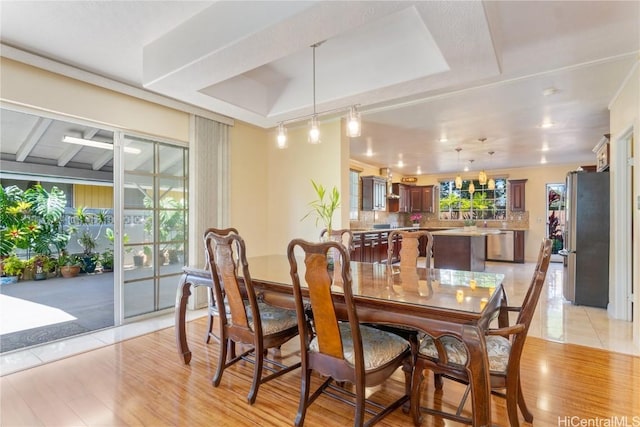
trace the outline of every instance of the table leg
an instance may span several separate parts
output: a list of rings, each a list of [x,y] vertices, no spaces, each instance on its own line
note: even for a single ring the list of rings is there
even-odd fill
[[[183,358],[185,364],[189,364],[192,356],[188,346],[186,332],[186,310],[188,299],[191,294],[190,288],[191,283],[184,274],[177,288],[177,291],[175,309],[175,323],[176,343],[178,352]]]
[[[471,394],[473,410],[473,426],[480,427],[491,426],[491,395],[489,369],[485,342],[480,330],[478,327],[471,325],[464,325],[462,337],[468,349],[470,362],[468,368],[469,383],[471,387]]]

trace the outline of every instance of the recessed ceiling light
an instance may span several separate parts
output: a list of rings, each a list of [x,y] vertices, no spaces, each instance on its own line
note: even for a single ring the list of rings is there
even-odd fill
[[[545,129],[553,127],[556,124],[550,121],[546,121],[541,124],[541,128]]]
[[[546,164],[547,162],[546,157],[544,156],[542,156],[540,162],[540,164]]]
[[[366,154],[367,157],[372,157],[373,153],[371,149],[367,149]]]
[[[542,152],[546,152],[549,151],[549,148],[547,144],[543,144],[542,148],[541,149]]]
[[[418,166],[416,172],[418,174],[422,174],[421,168],[422,167]]]
[[[402,160],[399,160],[397,164],[397,167],[402,168],[404,167],[404,164]]]
[[[448,140],[446,136],[444,136],[440,138],[439,141],[439,142],[444,143],[448,142]]]
[[[543,92],[542,92],[544,96],[550,96],[555,94],[560,91],[558,89],[553,87],[551,87],[544,89]]]

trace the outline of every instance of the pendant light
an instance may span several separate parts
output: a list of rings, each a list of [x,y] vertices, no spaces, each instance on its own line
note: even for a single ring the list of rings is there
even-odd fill
[[[495,190],[495,181],[493,177],[489,179],[488,182],[487,188],[490,190]],[[493,155],[495,151],[491,151],[487,153],[491,156],[490,159],[491,159]],[[490,160],[490,164],[491,162],[491,160]]]
[[[361,136],[361,117],[359,112],[357,111],[356,106],[352,106],[349,110],[347,121],[346,132],[348,136],[353,138]]]
[[[478,180],[480,185],[483,186],[486,184],[487,184],[487,175],[484,169],[482,169],[479,174],[478,176]],[[486,138],[479,138],[480,143],[484,143],[486,140]]]
[[[291,122],[296,122],[310,117],[309,125],[308,140],[309,144],[321,144],[319,124],[319,116],[323,114],[333,114],[347,110],[348,114],[346,120],[346,135],[353,138],[361,136],[361,115],[357,108],[359,103],[348,107],[337,108],[320,112],[317,111],[316,96],[316,48],[323,44],[324,40],[311,45],[313,54],[312,70],[313,98],[313,114],[292,118],[282,121],[278,125],[276,142],[279,149],[287,148],[287,131],[285,124]]]
[[[455,178],[455,188],[459,190],[460,189],[462,188],[462,178],[459,172],[458,174]],[[459,147],[458,146],[455,150],[457,151],[458,155],[458,169],[460,165],[460,154],[459,154],[462,149]]]
[[[277,144],[278,148],[281,149],[287,148],[287,130],[282,122],[278,125]]]
[[[316,52],[315,54],[316,49],[322,42],[312,45],[313,53],[313,111],[313,115],[311,118],[308,140],[309,144],[320,144],[320,134],[316,109]]]

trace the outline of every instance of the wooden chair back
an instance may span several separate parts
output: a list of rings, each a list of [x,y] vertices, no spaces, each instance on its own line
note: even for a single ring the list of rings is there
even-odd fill
[[[331,234],[332,240],[340,241],[347,249],[350,254],[354,250],[353,237],[353,232],[349,229],[332,229]],[[320,242],[327,240],[327,230],[325,227],[320,233]]]
[[[402,241],[399,253],[400,261],[400,266],[416,266],[419,256],[419,241],[421,237],[427,238],[426,253],[426,268],[430,268],[432,255],[433,241],[433,237],[429,231],[425,230],[408,231],[402,230],[392,230],[388,236],[388,250],[387,265],[391,265],[395,254],[394,241],[397,237],[401,237]]]
[[[300,336],[305,339],[301,357],[309,369],[313,369],[324,375],[344,381],[355,382],[357,376],[364,375],[364,366],[362,344],[358,319],[353,300],[349,255],[344,245],[335,241],[315,243],[296,238],[288,246],[288,257],[290,265]],[[355,359],[355,366],[351,366],[344,358],[343,345],[339,327],[339,320],[333,300],[331,289],[335,276],[344,297],[353,338]],[[308,292],[308,304],[303,298],[301,280],[299,276],[298,261],[295,254],[296,246],[304,251],[305,281]],[[343,262],[334,265],[338,270],[330,271],[327,256],[329,251],[336,251]],[[313,320],[314,331],[301,330],[308,327],[305,316],[305,308],[310,308]],[[307,349],[310,341],[314,336],[318,341],[318,351],[311,356]]]
[[[218,307],[216,303],[215,287],[209,288],[208,297],[209,314],[207,330],[205,337],[205,343],[208,343],[212,337],[217,340],[220,338],[213,332],[215,316],[219,316]],[[211,232],[222,236],[226,236],[230,234],[239,234],[237,228],[228,228],[222,229],[210,228],[205,231],[204,236]],[[205,269],[209,271],[209,262],[207,254],[207,248],[205,244]],[[224,289],[220,289],[223,296],[224,294]]]
[[[211,271],[216,307],[225,307],[225,301],[229,308],[230,316],[226,315],[226,310],[218,310],[222,326],[227,325],[230,330],[242,334],[244,341],[252,334],[262,335],[262,327],[257,304],[257,298],[249,272],[244,241],[234,228],[221,230],[211,228],[206,231],[204,237],[208,268]],[[245,307],[245,300],[248,300],[253,316],[253,331],[250,327]],[[242,284],[238,277],[242,276]]]

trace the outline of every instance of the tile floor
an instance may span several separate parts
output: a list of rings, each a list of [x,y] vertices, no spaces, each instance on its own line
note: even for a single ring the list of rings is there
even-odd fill
[[[561,263],[551,263],[548,272],[544,291],[539,302],[529,335],[553,341],[576,344],[640,356],[640,348],[632,343],[632,322],[608,319],[606,310],[581,306],[573,306],[562,298],[563,268]],[[167,313],[157,317],[76,337],[45,344],[27,349],[7,353],[0,355],[0,376],[66,357],[171,326],[175,323],[173,313]],[[534,268],[534,263],[516,264],[487,262],[487,271],[505,273],[504,285],[510,302],[513,306],[522,302]],[[206,309],[187,312],[189,321],[207,314]]]

